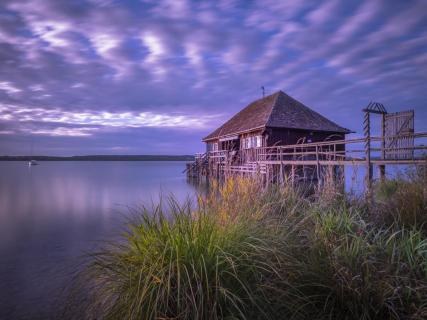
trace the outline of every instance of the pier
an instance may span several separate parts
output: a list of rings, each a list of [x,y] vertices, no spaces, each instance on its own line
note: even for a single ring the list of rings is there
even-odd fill
[[[378,167],[381,177],[385,178],[386,167],[394,165],[427,165],[427,146],[422,144],[409,147],[395,147],[389,148],[371,147],[367,150],[358,147],[366,143],[366,138],[339,140],[330,142],[306,143],[282,146],[253,148],[248,150],[229,151],[225,150],[211,151],[196,155],[195,161],[187,164],[186,172],[189,177],[196,178],[225,178],[238,175],[258,177],[266,183],[282,183],[287,179],[293,182],[304,181],[309,181],[321,184],[327,174],[333,173],[335,176],[342,172],[345,166],[365,166],[367,172],[366,183],[372,183],[372,173],[374,166]],[[422,132],[396,137],[411,140],[420,140],[427,137],[427,132]],[[375,142],[383,143],[384,137],[369,137],[371,145]],[[383,154],[379,157],[372,156],[375,152]]]
[[[242,111],[205,139],[209,150],[204,153],[196,154],[194,162],[188,163],[185,170],[189,178],[194,179],[210,178],[223,179],[237,175],[255,177],[267,185],[271,184],[296,183],[301,182],[315,184],[320,187],[326,183],[343,181],[345,167],[366,167],[365,190],[369,195],[373,180],[373,169],[377,167],[380,179],[385,179],[387,167],[399,165],[412,165],[427,168],[427,132],[414,132],[414,110],[400,112],[388,113],[383,104],[370,102],[363,110],[364,116],[364,130],[362,138],[346,139],[344,135],[350,133],[349,129],[342,128],[334,124],[336,132],[327,134],[318,131],[279,129],[269,130],[267,125],[260,131],[249,130],[245,133],[228,132],[222,135],[214,133],[226,131],[227,127],[242,119]],[[380,136],[371,135],[371,118],[374,114],[380,116],[381,124],[379,130]],[[288,100],[289,96],[279,91],[276,100],[282,96],[286,98],[280,107],[285,108],[296,100]],[[253,103],[243,110],[250,109],[255,104],[257,108],[267,108],[262,103],[269,97]],[[287,136],[289,141],[296,141],[296,143],[286,143],[285,138],[273,144],[271,138]],[[326,120],[315,112],[312,118],[320,122]],[[256,142],[248,145],[247,141],[248,137]],[[306,113],[309,109],[304,106],[299,106]],[[211,136],[218,140],[211,142]],[[311,124],[314,128],[317,124]]]

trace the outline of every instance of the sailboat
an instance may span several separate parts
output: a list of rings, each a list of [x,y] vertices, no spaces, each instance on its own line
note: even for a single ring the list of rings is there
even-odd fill
[[[30,166],[38,165],[37,161],[35,160],[30,160],[28,163],[29,167]]]
[[[36,165],[38,165],[37,161],[33,159],[30,159],[29,163],[28,161],[28,166],[31,166],[29,167]],[[31,158],[33,155],[33,141],[31,141]]]

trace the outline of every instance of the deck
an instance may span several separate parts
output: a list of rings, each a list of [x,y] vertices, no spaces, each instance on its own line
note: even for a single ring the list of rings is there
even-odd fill
[[[186,172],[189,177],[197,178],[204,177],[225,178],[236,175],[257,176],[266,183],[279,183],[290,177],[291,181],[303,180],[321,183],[325,174],[343,172],[343,166],[366,166],[368,170],[366,180],[368,187],[372,180],[372,174],[373,166],[378,166],[382,179],[385,174],[385,167],[393,165],[427,165],[427,148],[426,144],[427,132],[410,133],[393,137],[387,137],[387,139],[403,139],[412,143],[406,144],[397,144],[393,147],[385,147],[384,137],[376,137],[308,143],[280,146],[254,148],[243,150],[223,150],[197,154],[194,162],[187,164]]]

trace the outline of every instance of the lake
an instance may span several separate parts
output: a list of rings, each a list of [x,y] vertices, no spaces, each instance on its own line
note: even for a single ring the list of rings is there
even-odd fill
[[[111,239],[119,234],[123,226],[123,221],[129,209],[145,204],[156,203],[161,195],[166,196],[172,192],[180,202],[196,194],[196,188],[187,182],[186,177],[182,172],[185,168],[185,162],[153,162],[149,161],[137,162],[108,162],[64,161],[62,162],[40,162],[39,166],[29,167],[26,162],[0,162],[0,319],[46,319],[53,318],[57,307],[62,305],[61,301],[62,289],[70,283],[70,276],[78,267],[85,253],[92,250],[99,245],[99,241]],[[363,191],[364,166],[356,169],[346,168],[346,190]],[[388,170],[390,174],[395,170]]]
[[[157,202],[160,194],[166,195],[173,193],[179,201],[185,200],[187,196],[194,196],[195,188],[186,182],[186,176],[182,172],[185,168],[185,162],[77,162],[42,162],[37,166],[29,167],[26,162],[0,162],[0,319],[48,319],[54,317],[55,307],[61,304],[58,300],[62,293],[62,288],[69,284],[70,275],[82,260],[83,255],[98,245],[100,241],[118,235],[128,208]]]

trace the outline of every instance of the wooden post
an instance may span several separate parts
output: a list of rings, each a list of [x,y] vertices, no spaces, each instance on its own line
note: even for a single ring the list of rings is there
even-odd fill
[[[379,165],[378,168],[379,168],[380,178],[381,182],[384,182],[385,180],[385,176],[386,174],[385,169],[385,165]]]
[[[381,159],[384,160],[385,160],[385,119],[386,115],[385,114],[381,114]]]
[[[291,166],[291,179],[292,187],[296,186],[295,185],[295,166],[293,163]]]
[[[282,186],[284,183],[284,179],[283,174],[284,176],[283,169],[283,157],[282,152],[283,152],[282,148],[279,148],[280,152],[279,150],[280,164],[280,169],[279,171],[280,179],[279,181]]]
[[[369,111],[365,111],[364,121],[364,125],[365,147],[366,169],[367,170],[365,178],[365,188],[366,188],[365,192],[369,197],[371,194],[373,172],[372,168],[370,150],[371,152],[371,146],[370,141],[371,143],[370,132],[370,115]]]
[[[345,193],[345,165],[340,165],[339,167],[338,165],[339,179],[341,186],[340,190],[341,188],[342,193]]]
[[[285,184],[284,183],[283,170],[283,164],[284,163],[280,162],[280,171],[279,169],[280,180],[279,180],[281,185]]]
[[[327,185],[329,190],[331,190],[333,187],[333,190],[339,189],[337,187],[337,181],[335,171],[335,166],[331,165],[328,165],[328,173],[325,178],[329,180],[324,183],[325,184]]]
[[[385,155],[385,147],[386,149],[385,140],[385,119],[386,115],[382,113],[381,118],[381,159],[384,160],[385,160],[386,156]],[[383,182],[385,179],[386,172],[385,167],[385,165],[379,165],[380,179]]]
[[[319,188],[321,184],[320,171],[319,154],[318,147],[316,144],[316,167],[317,181]]]

